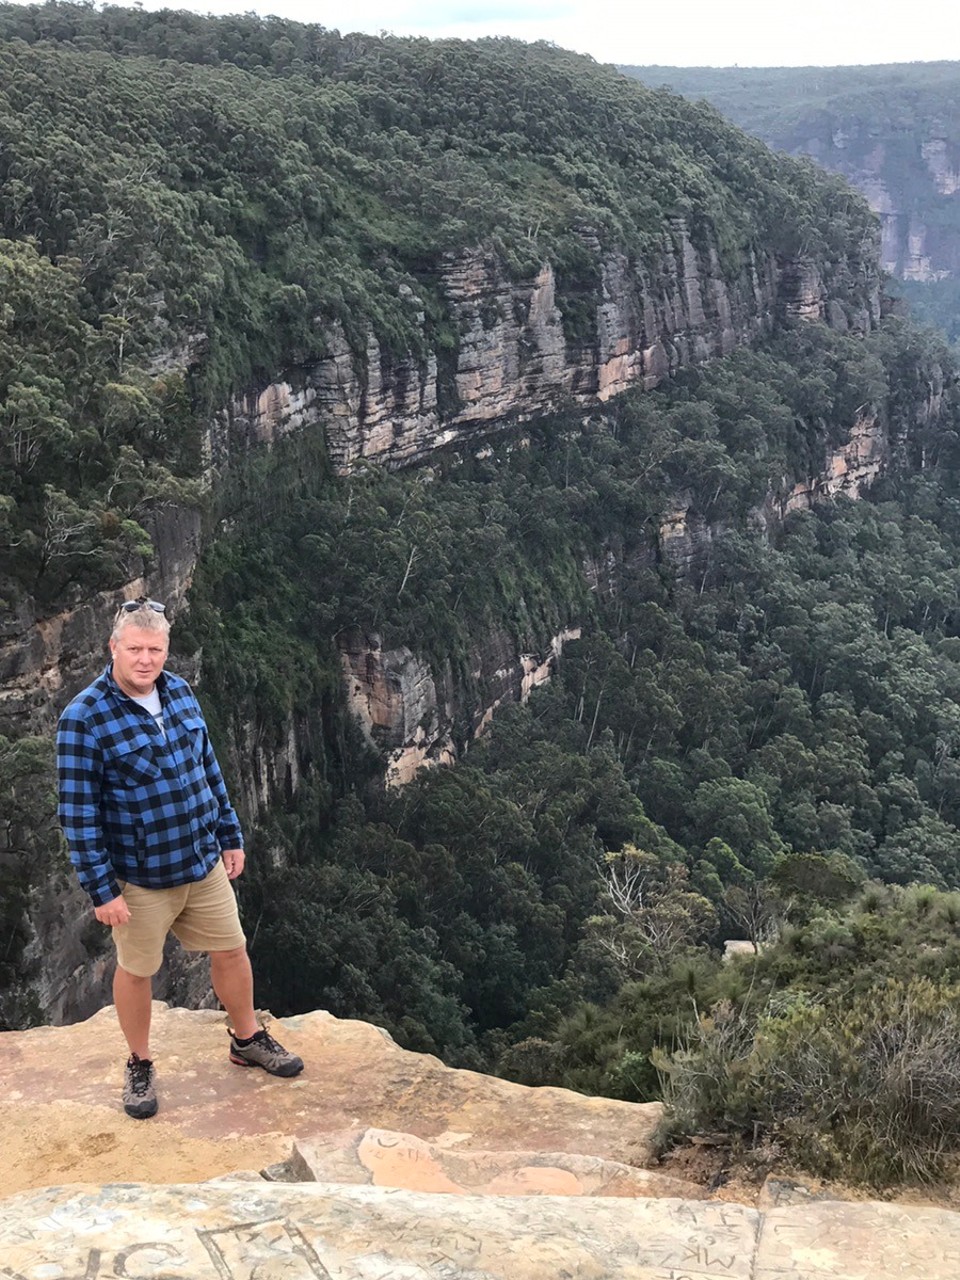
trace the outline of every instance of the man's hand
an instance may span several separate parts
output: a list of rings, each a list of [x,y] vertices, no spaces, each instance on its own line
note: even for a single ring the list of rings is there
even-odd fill
[[[109,902],[94,908],[95,917],[101,924],[112,927],[126,924],[131,919],[131,912],[126,902],[121,895]]]
[[[237,878],[242,872],[244,868],[245,858],[245,854],[243,848],[222,850],[222,857],[227,874],[230,880]]]

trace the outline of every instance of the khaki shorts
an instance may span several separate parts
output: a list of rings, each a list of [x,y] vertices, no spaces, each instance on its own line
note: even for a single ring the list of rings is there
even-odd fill
[[[112,927],[119,966],[135,976],[150,977],[160,968],[165,940],[171,930],[187,951],[225,951],[243,946],[246,940],[240,924],[235,894],[222,861],[218,860],[204,880],[170,888],[149,888],[121,882],[122,894],[132,914],[128,924]]]

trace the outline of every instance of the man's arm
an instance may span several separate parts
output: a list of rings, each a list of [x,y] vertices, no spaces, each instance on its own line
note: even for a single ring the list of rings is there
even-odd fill
[[[59,788],[59,818],[67,843],[71,862],[76,869],[81,886],[92,899],[98,919],[103,923],[124,923],[101,918],[100,909],[114,904],[120,896],[120,890],[105,846],[100,815],[100,798],[103,770],[102,752],[85,721],[68,709],[61,718],[57,734],[57,761]]]

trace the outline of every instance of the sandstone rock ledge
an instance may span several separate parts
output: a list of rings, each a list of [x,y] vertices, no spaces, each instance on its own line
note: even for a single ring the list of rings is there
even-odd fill
[[[0,1199],[0,1277],[7,1280],[508,1280],[953,1280],[960,1272],[960,1216],[942,1209],[825,1201],[796,1204],[769,1193],[759,1208],[705,1199],[703,1189],[644,1169],[659,1108],[521,1086],[444,1066],[432,1057],[404,1052],[377,1028],[316,1013],[279,1021],[276,1034],[307,1061],[302,1077],[286,1082],[228,1066],[222,1014],[156,1007],[156,1046],[162,1112],[146,1123],[126,1119],[117,1096],[124,1047],[111,1009],[75,1026],[0,1034],[0,1119],[3,1135]]]
[[[52,1188],[0,1202],[0,1274],[8,1280],[289,1280],[828,1280],[904,1280],[954,1280],[960,1258],[958,1216],[942,1210],[834,1202],[761,1211],[724,1202],[454,1196],[325,1184],[291,1186],[240,1181],[187,1186],[112,1185]]]

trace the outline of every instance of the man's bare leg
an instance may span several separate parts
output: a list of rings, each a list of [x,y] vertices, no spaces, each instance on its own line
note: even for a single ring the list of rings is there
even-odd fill
[[[259,1030],[253,1004],[253,979],[251,967],[245,945],[226,951],[210,952],[211,970],[211,979],[214,991],[227,1012],[235,1037],[246,1040]]]
[[[150,1059],[150,1030],[152,1006],[152,979],[132,974],[117,965],[113,982],[113,996],[119,1022],[131,1053],[145,1061]]]

